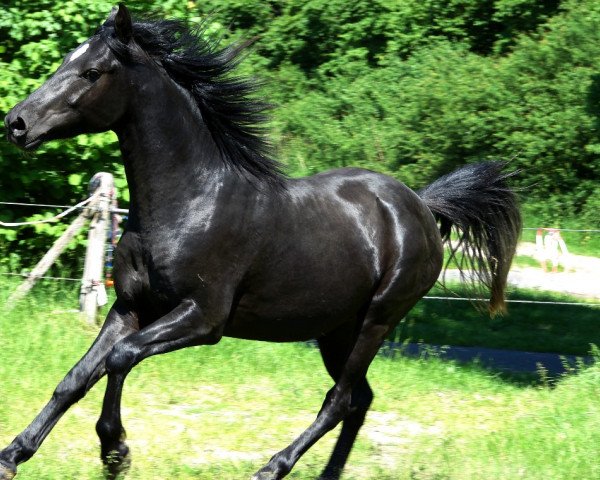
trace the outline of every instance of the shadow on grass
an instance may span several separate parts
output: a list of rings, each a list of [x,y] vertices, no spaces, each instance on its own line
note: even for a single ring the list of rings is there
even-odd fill
[[[492,318],[479,311],[466,301],[456,301],[433,299],[422,299],[401,322],[388,339],[397,343],[414,342],[434,345],[473,346],[495,349],[550,353],[565,355],[587,356],[590,351],[590,344],[600,345],[600,321],[598,321],[600,308],[587,305],[581,300],[569,296],[547,292],[521,290],[511,293],[511,299],[552,302],[581,302],[577,305],[535,304],[510,303],[507,315]],[[428,295],[433,296],[468,296],[467,292],[462,287],[452,287],[452,293],[436,286]]]
[[[379,353],[384,357],[393,359],[399,357],[415,359],[447,362],[455,365],[463,369],[477,370],[488,375],[519,386],[543,386],[552,387],[565,377],[579,373],[597,361],[597,350],[593,345],[591,354],[584,357],[568,356],[550,353],[541,353],[471,347],[438,346],[434,345],[386,342]]]

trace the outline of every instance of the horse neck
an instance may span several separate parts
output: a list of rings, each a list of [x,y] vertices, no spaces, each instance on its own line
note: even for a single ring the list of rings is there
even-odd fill
[[[214,192],[224,184],[239,181],[235,173],[228,170],[222,161],[218,149],[202,119],[200,112],[186,92],[169,79],[161,79],[137,89],[130,112],[117,130],[130,193],[130,224],[163,225],[173,220],[173,208],[184,215],[193,204],[214,201]]]

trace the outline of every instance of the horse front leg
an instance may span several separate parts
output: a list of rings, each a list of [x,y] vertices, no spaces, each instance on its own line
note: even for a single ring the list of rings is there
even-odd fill
[[[99,437],[101,445],[101,458],[106,468],[106,478],[112,480],[129,468],[131,460],[129,448],[125,442],[126,437],[126,433],[122,423],[120,410],[122,391],[125,378],[127,373],[108,375],[108,378],[102,410],[100,417],[96,425],[96,431]]]
[[[50,400],[29,426],[14,439],[10,445],[0,452],[0,480],[11,480],[16,474],[17,466],[33,456],[51,430],[69,407],[84,397],[88,390],[103,376],[105,371],[104,360],[116,343],[137,330],[137,318],[116,302],[110,311],[98,336],[88,351],[57,386]]]
[[[211,324],[206,321],[206,317],[196,303],[191,300],[184,300],[179,306],[147,327],[123,339],[115,345],[106,360],[106,367],[108,379],[101,415],[97,423],[97,430],[101,443],[101,457],[107,468],[107,478],[113,479],[129,465],[129,450],[125,442],[125,431],[122,424],[120,409],[122,389],[126,377],[132,368],[144,359],[150,356],[169,352],[193,345],[216,344],[221,339],[223,321]]]

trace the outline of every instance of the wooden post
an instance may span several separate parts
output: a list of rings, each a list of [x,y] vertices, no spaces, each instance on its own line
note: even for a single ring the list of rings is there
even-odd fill
[[[82,228],[88,217],[88,208],[81,213],[57,240],[29,274],[27,278],[10,296],[7,301],[7,305],[10,310],[17,301],[24,297],[33,286],[39,277],[44,275],[60,254],[65,249],[69,242],[78,232]],[[89,205],[89,208],[95,208],[96,202],[92,201]]]
[[[114,183],[113,176],[108,173],[102,172],[95,174],[90,183],[90,189],[98,194],[97,208],[93,215],[90,225],[80,297],[80,309],[90,324],[95,324],[98,305],[99,293],[105,293],[103,281],[103,272],[107,229],[109,224],[111,201],[114,189]]]

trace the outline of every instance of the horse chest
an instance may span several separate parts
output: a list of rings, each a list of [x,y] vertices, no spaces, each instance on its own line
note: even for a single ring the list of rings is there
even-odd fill
[[[114,268],[115,289],[118,297],[132,308],[136,310],[145,309],[152,309],[162,313],[170,308],[179,301],[180,297],[171,279],[169,261],[165,252],[147,247],[137,233],[126,232],[121,239],[115,253]]]

